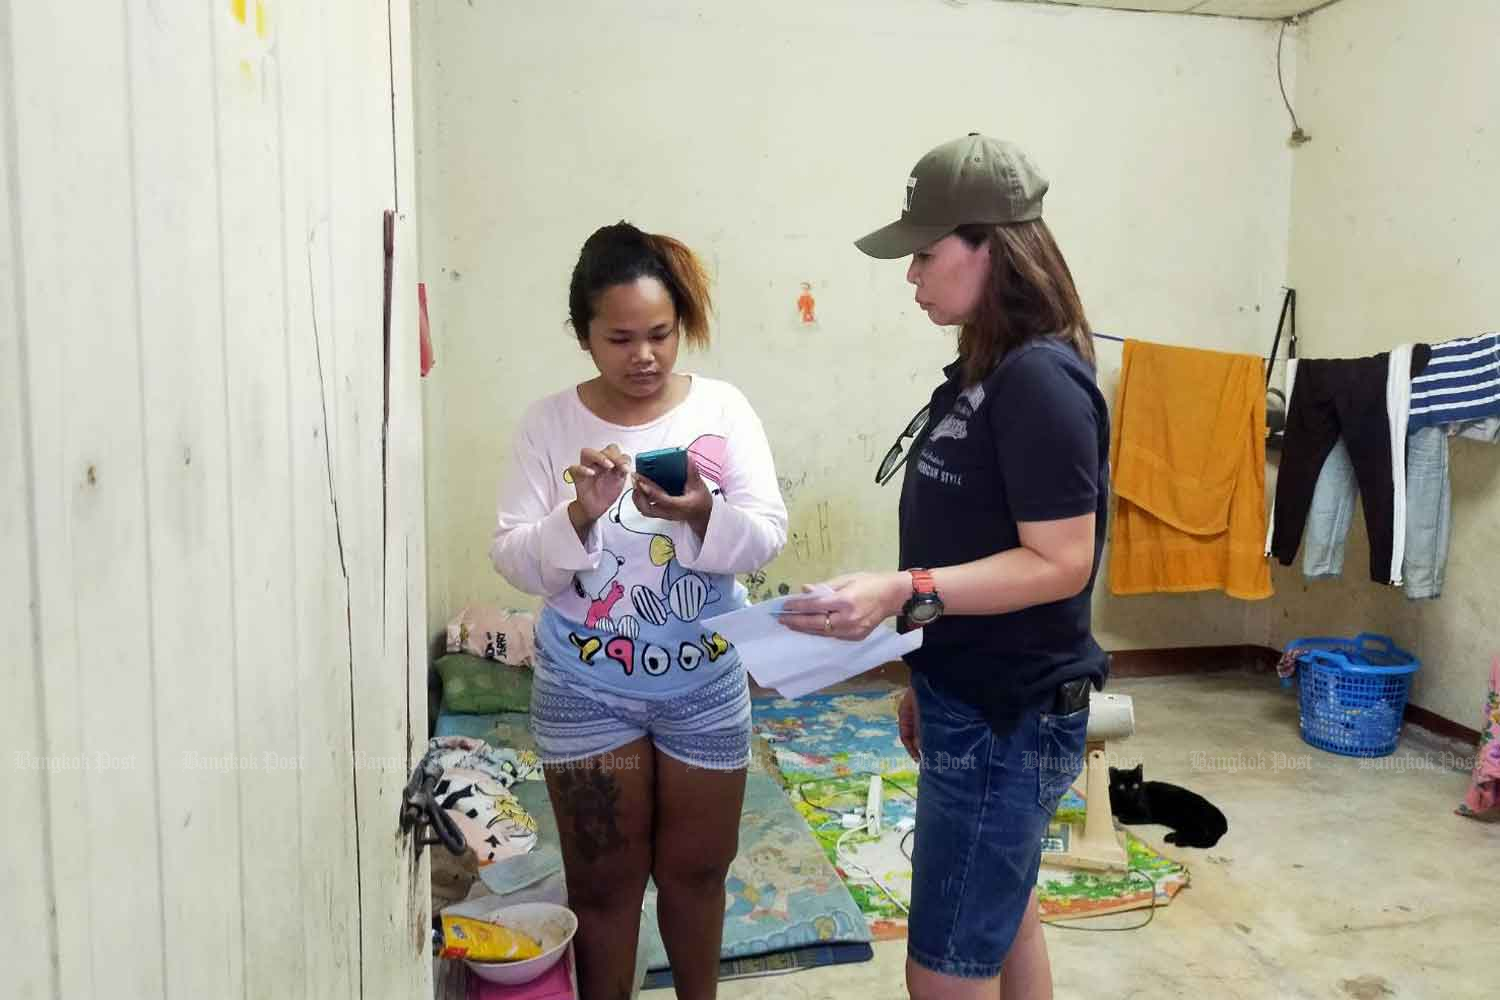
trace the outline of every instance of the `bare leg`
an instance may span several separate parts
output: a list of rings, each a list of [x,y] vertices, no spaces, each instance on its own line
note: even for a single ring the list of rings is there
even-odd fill
[[[658,889],[658,923],[671,965],[678,1000],[712,1000],[716,995],[726,897],[724,880],[737,851],[739,826],[747,771],[718,771],[690,766],[665,754],[657,754],[656,823],[653,876]]]
[[[935,972],[913,962],[908,958],[906,964],[906,977],[908,990],[912,1000],[997,1000],[1001,997],[1000,978],[970,979],[950,976]]]
[[[640,739],[602,757],[546,768],[547,787],[558,822],[570,907],[578,915],[579,926],[574,945],[581,995],[589,1000],[626,1000],[633,987],[642,902],[652,862],[653,782],[655,752],[648,740]]]
[[[1016,938],[1002,965],[1002,1000],[1052,1000],[1053,989],[1049,958],[1039,914],[1039,900],[1034,888],[1027,903],[1027,911],[1021,922]]]
[[[908,961],[906,968],[908,988],[913,1000],[1039,1000],[1051,1000],[1053,993],[1049,959],[1038,911],[1038,897],[1033,889],[1013,944],[1002,964],[1001,976],[997,979],[973,980],[942,975]]]

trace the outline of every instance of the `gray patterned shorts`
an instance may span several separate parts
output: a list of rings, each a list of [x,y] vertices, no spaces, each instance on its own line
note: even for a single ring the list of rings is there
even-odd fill
[[[746,670],[738,661],[725,666],[717,676],[692,692],[661,700],[643,700],[587,689],[573,682],[570,676],[549,670],[542,661],[535,665],[531,701],[531,729],[544,764],[568,763],[608,753],[643,737],[650,737],[657,750],[691,766],[728,772],[747,768],[750,760],[751,713]]]

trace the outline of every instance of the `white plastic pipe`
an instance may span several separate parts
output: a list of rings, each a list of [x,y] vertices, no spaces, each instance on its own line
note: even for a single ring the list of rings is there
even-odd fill
[[[1128,738],[1134,731],[1133,701],[1128,695],[1094,692],[1090,699],[1086,739],[1091,742],[1098,741],[1112,741]]]

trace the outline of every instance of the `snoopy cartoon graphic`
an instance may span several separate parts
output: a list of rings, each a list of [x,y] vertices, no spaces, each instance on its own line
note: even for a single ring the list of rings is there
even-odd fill
[[[624,588],[617,578],[625,560],[608,549],[601,551],[598,567],[574,575],[573,587],[577,596],[591,602],[585,620],[585,626],[608,632],[616,631],[611,616],[614,605],[624,597]]]

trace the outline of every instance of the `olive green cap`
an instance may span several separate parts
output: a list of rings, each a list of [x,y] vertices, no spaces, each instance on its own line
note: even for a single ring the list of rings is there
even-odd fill
[[[905,257],[967,224],[1008,224],[1040,219],[1048,181],[1016,144],[975,133],[937,146],[918,161],[906,182],[901,218],[856,241],[857,248],[873,258],[890,259]]]

